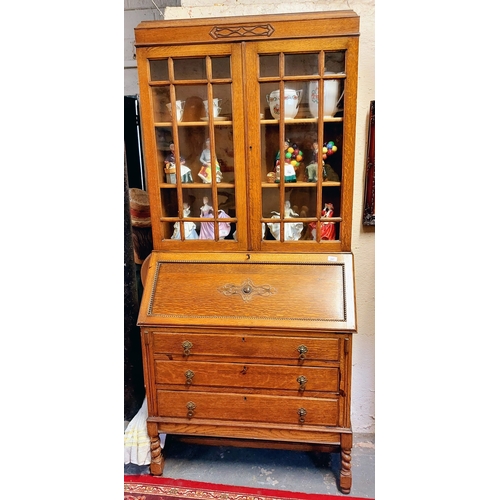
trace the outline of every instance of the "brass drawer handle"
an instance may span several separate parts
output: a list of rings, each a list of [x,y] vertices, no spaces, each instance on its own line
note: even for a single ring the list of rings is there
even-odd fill
[[[190,401],[191,402],[188,402],[186,406],[188,410],[187,416],[189,417],[187,418],[192,418],[194,415],[194,411],[196,407],[195,403]]]
[[[307,378],[304,376],[302,375],[297,378],[297,382],[299,383],[299,391],[304,391],[305,389],[305,385],[307,382]]]
[[[308,351],[308,348],[304,345],[299,345],[297,349],[297,350],[299,353],[299,358],[300,360],[304,360],[305,359],[305,355]]]
[[[299,408],[297,411],[297,412],[299,416],[299,421],[300,423],[304,423],[305,422],[305,418],[304,418],[307,413],[306,409],[302,408]]]
[[[190,385],[192,384],[192,380],[194,376],[195,375],[193,371],[189,370],[188,369],[185,373],[186,380],[186,384]]]
[[[193,346],[193,345],[189,340],[188,342],[187,340],[182,343],[182,347],[184,350],[184,356],[188,356],[191,354],[190,351],[190,350]]]

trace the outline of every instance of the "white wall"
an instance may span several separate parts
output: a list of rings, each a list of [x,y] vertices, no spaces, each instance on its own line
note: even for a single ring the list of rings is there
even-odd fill
[[[352,425],[354,433],[375,433],[375,274],[374,256],[375,250],[375,231],[373,227],[362,227],[367,126],[370,100],[375,100],[375,0],[321,0],[311,1],[289,0],[285,2],[278,0],[226,0],[216,3],[211,0],[181,0],[182,6],[165,7],[164,19],[174,19],[284,13],[291,12],[300,12],[353,9],[360,17],[360,34],[357,128],[352,249],[355,259],[358,331],[355,336],[353,350]],[[156,7],[148,8],[148,0],[128,0],[128,10],[126,2],[125,23],[125,95],[138,94],[137,74],[135,66],[133,42],[134,36],[133,29],[140,21],[150,19],[159,19]],[[155,0],[156,5],[161,3]]]
[[[137,66],[135,58],[134,37],[134,29],[140,22],[148,20],[159,20],[163,19],[163,12],[167,6],[171,6],[180,5],[180,0],[154,0],[154,4],[151,0],[125,0],[124,11],[124,95],[138,95]]]

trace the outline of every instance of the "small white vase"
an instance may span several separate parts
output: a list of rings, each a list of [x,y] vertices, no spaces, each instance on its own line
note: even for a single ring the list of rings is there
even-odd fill
[[[333,80],[324,80],[324,100],[323,107],[324,117],[332,117],[338,110],[338,105],[340,89],[340,80],[337,79]],[[309,110],[312,116],[318,119],[319,113],[319,81],[315,80],[316,81],[310,81],[308,85],[308,102]],[[333,72],[325,72],[325,75],[333,75]]]

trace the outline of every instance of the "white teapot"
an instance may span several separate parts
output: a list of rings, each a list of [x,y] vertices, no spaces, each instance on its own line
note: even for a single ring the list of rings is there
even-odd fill
[[[285,88],[284,93],[284,119],[293,119],[297,115],[302,97],[302,90],[288,89]],[[265,96],[269,105],[272,116],[276,119],[280,119],[280,90],[276,90]]]

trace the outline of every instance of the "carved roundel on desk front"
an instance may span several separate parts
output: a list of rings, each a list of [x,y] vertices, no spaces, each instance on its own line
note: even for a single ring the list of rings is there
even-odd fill
[[[224,38],[233,38],[261,36],[271,36],[274,32],[274,28],[269,24],[263,24],[265,25],[243,26],[229,26],[219,27],[215,26],[210,32],[210,36],[215,39]]]
[[[235,295],[240,295],[245,302],[251,300],[254,295],[264,296],[268,296],[272,295],[276,293],[276,289],[269,285],[255,285],[250,279],[246,279],[241,285],[237,285],[229,283],[223,286],[218,288],[219,292],[226,296]]]

